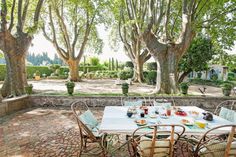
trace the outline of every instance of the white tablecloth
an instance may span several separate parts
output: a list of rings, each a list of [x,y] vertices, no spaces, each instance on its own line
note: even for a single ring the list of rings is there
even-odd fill
[[[141,119],[139,115],[133,116],[131,118],[127,117],[127,113],[128,107],[120,106],[108,106],[106,107],[105,108],[104,113],[100,127],[99,131],[102,133],[121,134],[127,134],[132,135],[133,131],[139,127],[135,122],[136,119]],[[214,127],[222,125],[231,124],[233,123],[215,115],[214,116],[213,121],[206,121],[208,123],[207,127],[203,129],[199,128],[196,126],[185,126],[185,134],[194,134],[192,135],[202,134],[208,130]],[[192,117],[188,116],[179,116],[175,115],[172,110],[172,114],[168,119],[164,119],[159,116],[156,117],[158,118],[150,118],[147,114],[144,119],[146,119],[148,123],[148,125],[151,125],[158,122],[161,124],[182,124],[181,121],[183,119],[188,119],[188,118],[192,119]],[[195,120],[201,120],[205,121],[202,119],[202,112],[207,112],[202,109],[194,106],[177,106],[179,107],[184,111],[187,113],[190,111],[196,111],[200,113],[200,115],[198,119]],[[224,133],[228,131],[229,130],[224,130],[220,129],[212,133]],[[155,107],[149,107],[149,114],[154,113]],[[165,112],[162,107],[159,107],[159,110],[160,114]]]

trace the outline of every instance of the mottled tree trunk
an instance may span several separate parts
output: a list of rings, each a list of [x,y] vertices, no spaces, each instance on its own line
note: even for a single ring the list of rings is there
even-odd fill
[[[79,61],[77,60],[69,59],[67,63],[68,63],[69,67],[70,76],[69,77],[71,81],[76,82],[80,81],[79,76],[79,72],[78,74],[79,69],[78,65]]]
[[[27,79],[25,63],[26,56],[27,52],[32,40],[32,38],[23,33],[18,35],[17,37],[12,36],[8,31],[4,32],[0,32],[0,38],[3,39],[0,43],[0,48],[3,52],[5,57],[6,63],[6,77],[3,84],[1,92],[3,97],[12,96],[19,96],[25,93],[25,92],[24,86],[28,85],[27,84]]]
[[[144,81],[143,70],[143,66],[144,62],[140,59],[142,58],[138,58],[140,57],[138,56],[135,61],[134,67],[134,71],[133,80],[134,82],[138,82],[142,83]]]
[[[11,54],[5,54],[6,64],[6,75],[2,89],[2,93],[3,97],[9,96],[10,95],[15,96],[19,96],[25,93],[24,85],[25,87],[27,84],[27,79],[25,63],[25,55],[16,55],[13,50]]]
[[[177,83],[177,69],[179,58],[179,56],[175,54],[180,54],[173,51],[176,51],[173,49],[167,49],[169,50],[158,53],[152,53],[154,58],[157,63],[157,81],[156,88],[154,92],[155,93],[165,93],[167,94],[176,93],[178,92]],[[156,54],[158,55],[155,55]]]

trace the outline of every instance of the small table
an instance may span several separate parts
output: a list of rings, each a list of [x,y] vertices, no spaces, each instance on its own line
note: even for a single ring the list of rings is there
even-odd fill
[[[127,114],[128,107],[122,106],[109,106],[105,107],[104,113],[99,131],[102,133],[115,134],[122,134],[131,135],[135,129],[136,130],[139,126],[135,123],[135,118],[140,118],[138,114],[137,113],[137,117],[130,117],[132,118],[127,117],[126,112]],[[185,135],[201,135],[207,131],[214,127],[221,126],[219,125],[233,124],[233,123],[218,116],[214,115],[213,121],[205,121],[209,124],[204,129],[196,127],[186,126],[185,127]],[[181,119],[192,118],[188,116],[178,116],[174,114],[172,110],[172,114],[169,118],[165,119],[164,119],[159,116],[156,119],[150,118],[147,114],[145,119],[148,121],[148,125],[154,123],[152,122],[156,120],[162,124],[182,124]],[[190,111],[196,111],[200,113],[200,115],[206,111],[202,109],[195,106],[177,106],[180,108],[184,111],[188,113]],[[216,134],[220,134],[228,132],[230,130],[224,130],[220,129],[213,132],[211,133]],[[149,109],[149,113],[154,112],[155,108],[155,107],[151,106],[153,107],[148,107]],[[159,106],[159,109],[160,113],[165,112],[161,106]],[[199,119],[203,120],[201,116],[199,116]]]

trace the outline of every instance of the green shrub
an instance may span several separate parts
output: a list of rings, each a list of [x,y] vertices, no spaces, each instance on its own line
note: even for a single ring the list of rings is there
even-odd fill
[[[132,62],[130,61],[126,61],[125,63],[125,67],[134,68],[134,66]]]
[[[227,80],[232,81],[236,80],[235,75],[233,72],[229,72],[227,78]]]
[[[90,59],[90,63],[92,66],[96,66],[99,65],[99,58],[95,57],[91,57]]]
[[[157,70],[157,63],[155,62],[149,62],[151,63],[147,63],[147,69],[148,71]]]
[[[131,70],[124,70],[120,71],[119,76],[120,79],[122,80],[126,80],[133,77],[134,71],[130,69]]]
[[[183,94],[187,94],[188,92],[189,85],[188,82],[183,82],[179,84],[180,90],[181,88],[181,93]]]
[[[153,70],[154,71],[148,71],[145,79],[147,83],[147,84],[152,85],[156,84],[156,82],[157,72]]]
[[[233,86],[233,84],[228,82],[226,82],[221,85],[222,89],[228,90],[232,90]]]
[[[38,69],[35,73],[35,76],[41,76],[41,74]]]
[[[26,67],[27,71],[27,78],[28,78],[32,79],[34,75],[35,72],[38,71],[40,71],[38,72],[42,75],[43,74],[47,74],[45,75],[50,76],[53,71],[51,70],[46,66],[28,66]]]

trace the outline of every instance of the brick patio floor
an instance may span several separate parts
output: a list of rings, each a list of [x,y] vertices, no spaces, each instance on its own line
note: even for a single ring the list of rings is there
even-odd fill
[[[69,108],[31,108],[0,118],[0,157],[67,157],[78,156],[80,143],[79,142],[79,137],[77,124],[73,118],[73,114]],[[92,110],[97,118],[101,121],[103,110],[103,108],[97,108]],[[123,157],[128,156],[128,153],[124,151],[118,152],[116,156]],[[178,157],[180,157],[182,153],[178,153]]]

